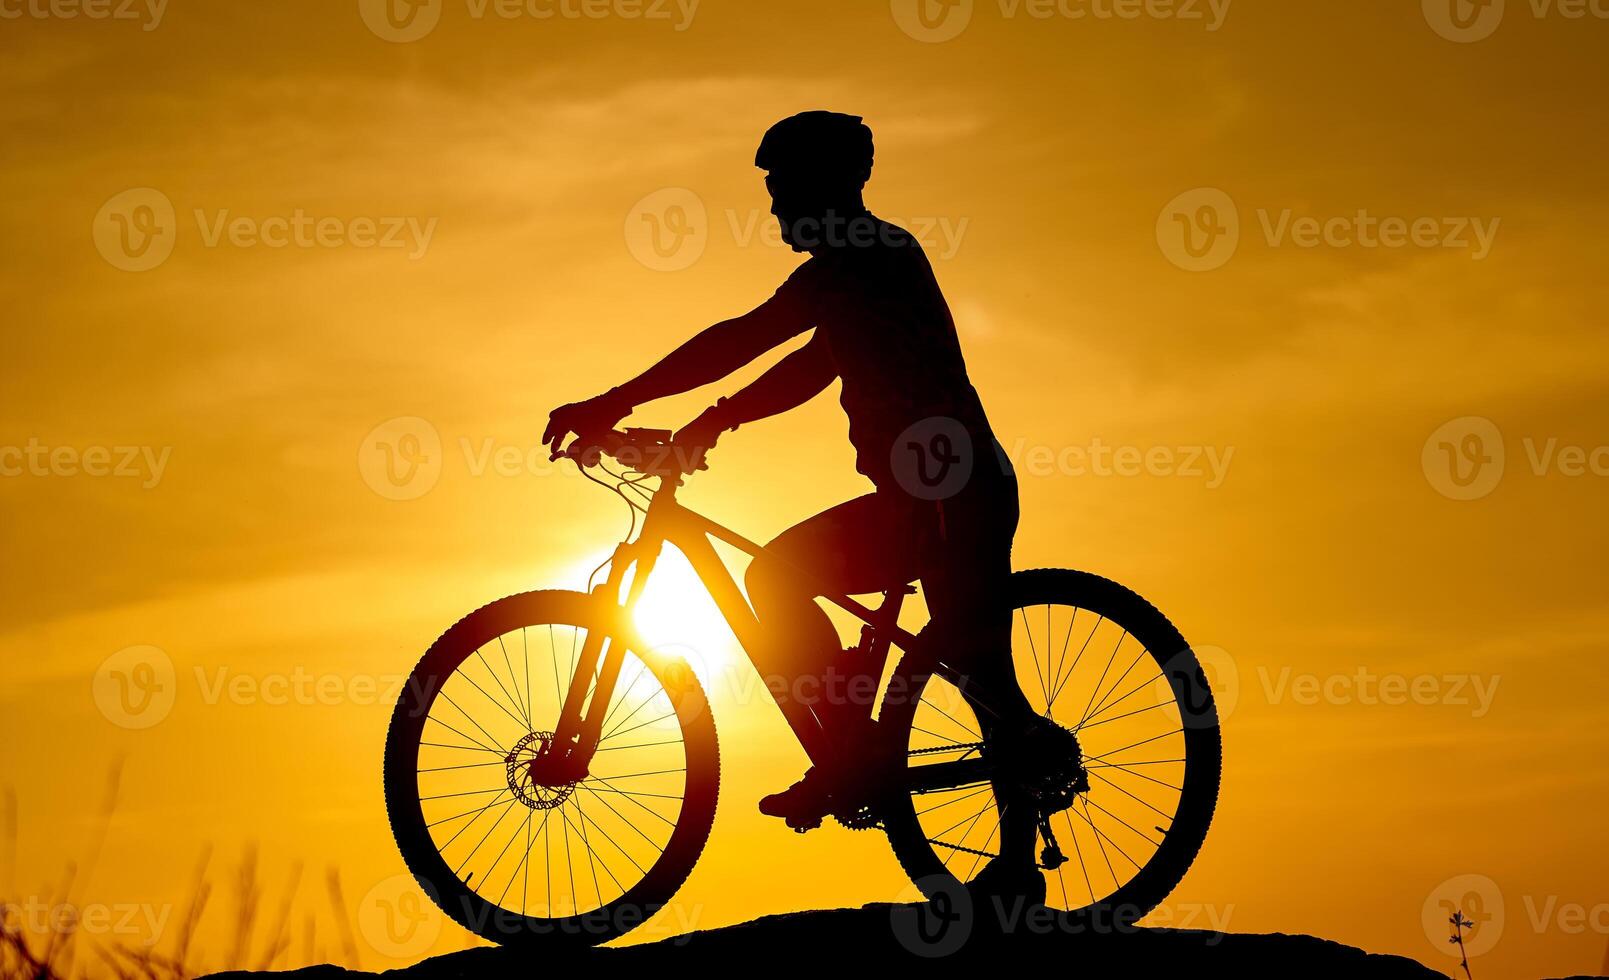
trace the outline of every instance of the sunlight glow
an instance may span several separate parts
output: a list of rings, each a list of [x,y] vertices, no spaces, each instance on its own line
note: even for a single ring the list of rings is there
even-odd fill
[[[701,673],[725,668],[732,664],[738,652],[734,636],[711,596],[687,559],[678,551],[668,547],[660,558],[635,611],[636,626],[653,647],[675,646],[688,648],[682,652]]]
[[[685,556],[673,548],[667,546],[659,559],[635,611],[636,626],[650,647],[689,661],[706,684],[742,660],[742,653],[731,630],[706,588]],[[578,574],[573,578],[584,579],[603,557],[599,556],[577,564]]]

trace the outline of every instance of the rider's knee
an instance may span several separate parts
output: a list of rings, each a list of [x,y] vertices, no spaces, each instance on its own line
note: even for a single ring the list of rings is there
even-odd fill
[[[781,562],[768,555],[761,555],[751,562],[745,574],[745,584],[751,600],[761,603],[786,595],[786,576],[781,567]]]

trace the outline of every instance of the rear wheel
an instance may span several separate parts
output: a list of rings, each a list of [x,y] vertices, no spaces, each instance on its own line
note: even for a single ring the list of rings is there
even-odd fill
[[[1221,774],[1221,745],[1216,707],[1195,655],[1166,617],[1132,591],[1098,576],[1069,570],[1035,570],[1014,574],[1012,655],[1018,682],[1036,712],[1076,736],[1083,775],[1047,819],[1067,863],[1045,873],[1048,906],[1113,922],[1133,922],[1159,905],[1183,877],[1201,847],[1216,804]],[[894,850],[911,879],[932,898],[972,878],[1000,850],[1000,805],[990,781],[977,778],[963,784],[897,796],[883,822]],[[908,779],[919,784],[921,767],[990,756],[977,706],[944,678],[919,672],[905,656],[896,669],[880,716],[885,725],[906,734]]]
[[[707,841],[716,806],[720,762],[715,731],[702,688],[686,662],[630,649],[606,713],[600,744],[585,778],[562,786],[533,783],[528,763],[551,737],[582,646],[592,630],[613,634],[610,607],[580,593],[546,591],[512,596],[487,605],[454,625],[431,647],[409,678],[393,714],[386,745],[385,792],[391,827],[406,863],[433,900],[462,926],[496,943],[540,947],[596,944],[616,938],[658,912],[686,879]]]

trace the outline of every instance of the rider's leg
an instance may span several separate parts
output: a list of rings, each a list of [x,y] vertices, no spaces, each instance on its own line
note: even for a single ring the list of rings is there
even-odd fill
[[[967,698],[974,708],[985,740],[992,745],[1007,743],[1032,726],[1036,715],[1019,686],[1011,651],[1012,613],[1010,594],[1011,546],[1018,519],[1017,485],[1009,470],[981,466],[961,493],[936,505],[933,532],[925,537],[922,555],[922,584],[932,615],[921,636],[935,644],[932,653],[967,677]],[[1033,802],[1008,781],[996,781],[995,794],[1000,811],[999,856],[986,871],[989,877],[1008,880],[999,890],[1033,890],[1044,885],[1034,864],[1038,814]]]
[[[749,567],[746,578],[748,594],[761,626],[761,648],[750,652],[770,691],[813,760],[820,764],[841,753],[832,736],[835,717],[862,711],[869,716],[870,706],[838,703],[856,687],[830,675],[843,647],[838,632],[815,598],[830,589],[850,594],[874,592],[916,576],[911,518],[885,495],[871,494],[840,504],[785,531]]]

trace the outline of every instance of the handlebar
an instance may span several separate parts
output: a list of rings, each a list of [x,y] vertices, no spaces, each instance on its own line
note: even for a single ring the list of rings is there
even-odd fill
[[[673,442],[672,431],[666,429],[628,428],[623,431],[610,431],[578,437],[567,446],[552,453],[550,459],[568,458],[584,468],[598,465],[602,456],[613,458],[629,469],[650,475],[675,478],[708,468],[703,450],[690,450]]]

